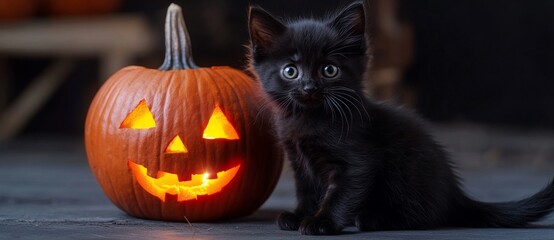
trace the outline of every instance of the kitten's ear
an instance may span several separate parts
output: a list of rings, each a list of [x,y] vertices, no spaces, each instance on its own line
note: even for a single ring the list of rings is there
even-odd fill
[[[335,18],[331,20],[330,25],[341,32],[349,36],[356,35],[363,35],[365,32],[365,15],[364,6],[362,2],[357,2],[350,5],[340,12]]]
[[[286,26],[281,22],[275,18],[269,13],[263,9],[258,7],[253,7],[251,6],[249,10],[249,30],[250,36],[254,50],[261,50],[269,48],[277,37],[281,36],[286,29]]]

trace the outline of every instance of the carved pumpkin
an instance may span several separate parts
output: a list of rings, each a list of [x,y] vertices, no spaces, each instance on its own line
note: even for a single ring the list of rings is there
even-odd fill
[[[122,69],[109,78],[96,95],[90,107],[85,124],[85,142],[89,164],[97,180],[107,196],[118,207],[131,215],[143,218],[178,221],[210,221],[245,216],[256,210],[271,194],[280,174],[283,162],[281,152],[276,143],[270,112],[259,110],[267,103],[258,84],[240,71],[227,67],[198,68],[190,57],[190,45],[180,8],[173,4],[169,7],[166,25],[166,59],[160,70],[134,66]]]

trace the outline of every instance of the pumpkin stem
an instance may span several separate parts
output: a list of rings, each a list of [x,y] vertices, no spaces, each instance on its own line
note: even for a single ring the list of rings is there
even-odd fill
[[[166,50],[164,62],[159,69],[163,71],[169,70],[188,69],[199,68],[193,61],[191,48],[189,35],[184,20],[181,7],[173,3],[168,8],[166,17],[165,28],[165,42]]]

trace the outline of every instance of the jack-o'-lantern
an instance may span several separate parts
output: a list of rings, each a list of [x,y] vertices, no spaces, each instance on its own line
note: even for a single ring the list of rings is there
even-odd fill
[[[244,216],[256,210],[271,194],[282,169],[282,154],[276,143],[270,112],[261,110],[267,103],[258,83],[240,71],[227,67],[200,68],[195,65],[191,57],[189,39],[180,8],[173,4],[169,7],[166,25],[166,59],[160,70],[134,66],[124,68],[109,78],[96,95],[89,109],[85,126],[85,142],[89,163],[93,173],[107,196],[118,207],[131,215],[143,218],[178,221],[208,221],[226,219]]]

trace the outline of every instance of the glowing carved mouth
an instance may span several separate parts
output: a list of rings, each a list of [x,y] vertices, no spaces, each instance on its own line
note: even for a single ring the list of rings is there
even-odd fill
[[[178,195],[177,202],[197,199],[197,195],[210,195],[220,192],[235,176],[241,165],[238,165],[225,171],[217,172],[217,179],[209,179],[209,173],[199,174],[191,174],[191,180],[187,181],[179,181],[178,175],[161,171],[159,171],[156,179],[147,175],[147,168],[142,165],[133,162],[129,159],[128,163],[129,167],[132,171],[138,183],[149,193],[157,197],[164,203],[166,194]]]

